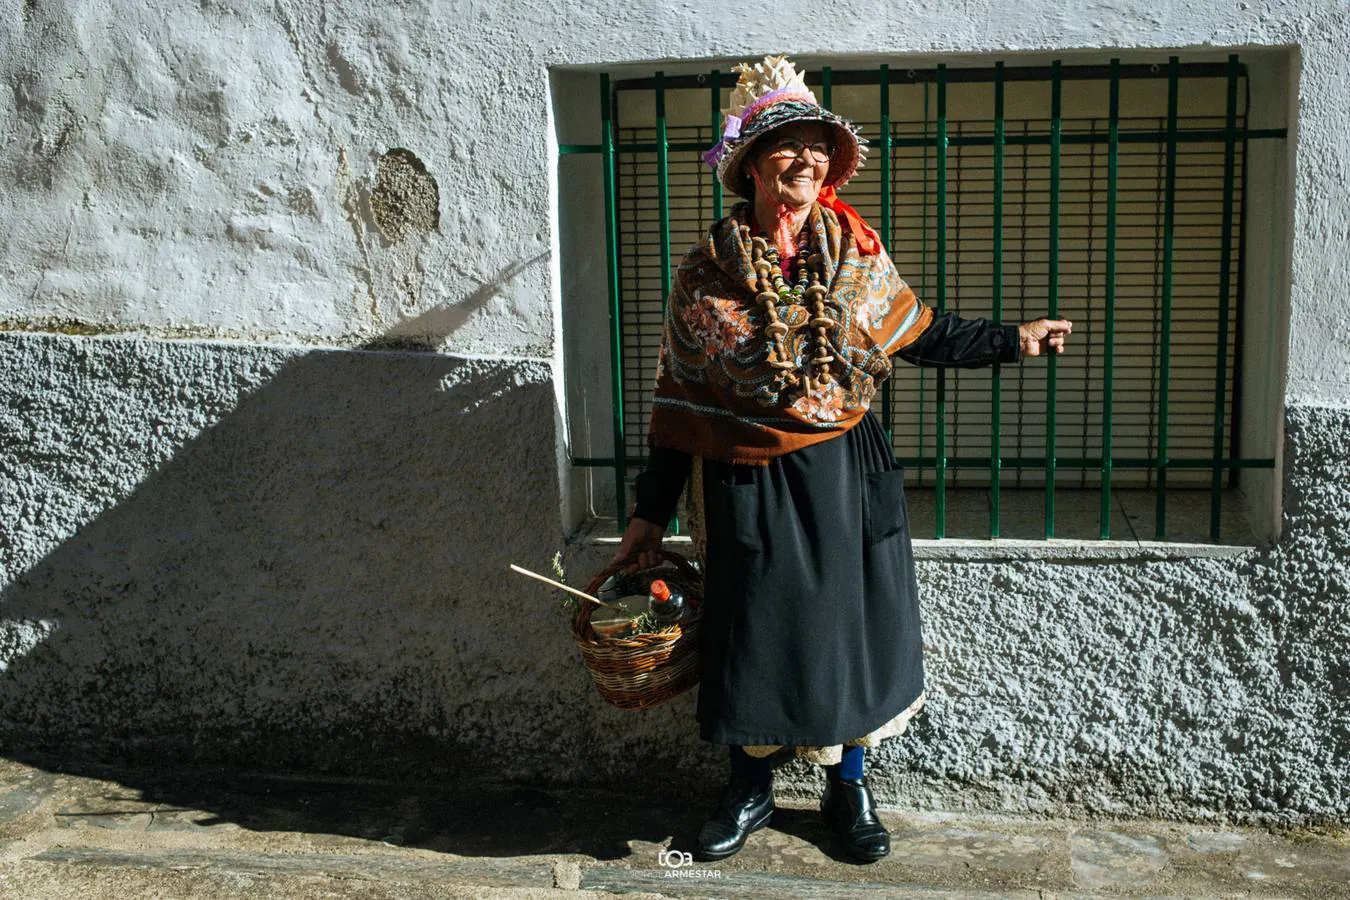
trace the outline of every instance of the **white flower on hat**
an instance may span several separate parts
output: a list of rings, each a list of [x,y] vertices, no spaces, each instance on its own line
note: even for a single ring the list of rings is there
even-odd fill
[[[813,93],[805,84],[803,77],[785,55],[773,56],[765,56],[764,61],[752,64],[742,63],[732,69],[739,74],[738,82],[730,97],[729,106],[721,111],[724,115],[739,117],[755,101],[774,91],[791,88],[793,93],[800,93],[809,97],[813,103],[818,102]]]

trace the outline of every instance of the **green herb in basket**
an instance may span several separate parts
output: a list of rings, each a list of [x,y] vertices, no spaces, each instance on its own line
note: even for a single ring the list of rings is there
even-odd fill
[[[662,623],[652,611],[648,610],[642,613],[634,620],[633,627],[634,633],[657,633],[671,626],[667,623]]]

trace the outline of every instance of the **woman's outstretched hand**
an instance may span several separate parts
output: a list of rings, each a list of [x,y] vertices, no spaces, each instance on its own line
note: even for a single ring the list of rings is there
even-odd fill
[[[665,528],[644,519],[631,517],[616,552],[611,562],[616,562],[634,554],[639,554],[638,559],[628,569],[656,567],[662,560],[659,552]]]
[[[1043,318],[1018,326],[1021,356],[1034,356],[1047,355],[1052,352],[1058,354],[1064,352],[1065,340],[1072,330],[1072,323],[1068,320],[1053,320]]]

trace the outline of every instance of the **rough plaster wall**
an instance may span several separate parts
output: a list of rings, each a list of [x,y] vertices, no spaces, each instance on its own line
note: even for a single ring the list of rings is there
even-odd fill
[[[546,91],[536,72],[493,75],[501,59],[460,42],[456,29],[473,21],[447,9],[443,21],[423,9],[394,15],[377,4],[330,17],[324,4],[111,4],[40,0],[16,6],[0,35],[1,216],[9,225],[0,239],[0,315],[16,326],[70,323],[186,334],[357,344],[379,339],[481,353],[551,357],[544,115]],[[388,231],[380,191],[382,157],[396,147],[415,157],[439,185],[437,208],[420,229]],[[533,128],[519,128],[518,115],[528,108]]]
[[[1339,450],[1350,438],[1350,416],[1345,409],[1302,407],[1289,413],[1284,534],[1280,544],[1236,558],[1106,564],[920,565],[925,594],[927,661],[939,690],[913,745],[889,747],[885,755],[897,792],[941,796],[941,803],[1055,810],[1064,803],[1096,811],[1188,816],[1350,818],[1350,663],[1350,608],[1350,467]],[[924,783],[932,775],[963,788],[952,793]]]
[[[1247,2],[853,2],[737,7],[704,2],[388,5],[290,0],[232,6],[28,0],[7,10],[0,45],[0,316],[10,330],[129,331],[164,337],[225,336],[249,343],[6,336],[0,348],[3,534],[0,724],[7,742],[386,772],[388,758],[408,755],[421,770],[472,764],[454,752],[499,747],[509,773],[597,779],[602,768],[708,776],[724,760],[692,740],[690,697],[638,717],[599,705],[544,595],[505,587],[494,571],[507,557],[542,562],[558,542],[556,374],[547,69],[551,67],[730,61],[785,49],[803,57],[1298,44],[1300,62],[1293,229],[1286,538],[1236,565],[1200,561],[1088,567],[1028,565],[924,567],[935,702],[912,736],[885,748],[878,780],[888,801],[1138,811],[1348,817],[1345,783],[1345,474],[1334,460],[1350,429],[1341,411],[1350,374],[1346,316],[1350,194],[1350,10],[1322,0]],[[294,343],[427,347],[521,361],[297,350]],[[1084,642],[1066,621],[1094,629]]]
[[[5,745],[55,747],[72,759],[82,748],[240,762],[347,767],[424,746],[424,767],[449,762],[454,746],[500,739],[516,753],[515,741],[536,740],[535,725],[504,714],[515,697],[542,708],[557,706],[557,681],[539,676],[545,667],[563,668],[565,645],[532,642],[551,612],[543,602],[520,603],[504,591],[502,559],[545,559],[555,544],[545,529],[519,526],[556,510],[557,484],[549,439],[554,394],[544,364],[461,360],[430,354],[347,352],[176,341],[8,335],[0,339],[0,500],[8,521],[0,537],[0,731]]]

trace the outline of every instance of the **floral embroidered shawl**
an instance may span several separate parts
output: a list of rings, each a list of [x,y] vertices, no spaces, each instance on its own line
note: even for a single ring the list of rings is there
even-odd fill
[[[775,392],[774,370],[768,363],[764,313],[756,300],[756,276],[751,260],[751,248],[740,229],[752,215],[749,203],[740,203],[725,218],[715,223],[680,263],[667,305],[648,442],[724,462],[759,464],[802,447],[837,437],[861,421],[879,385],[892,371],[889,355],[912,343],[931,323],[934,311],[920,302],[897,272],[885,251],[860,255],[854,236],[831,209],[815,203],[805,226],[813,231],[811,243],[824,257],[823,283],[827,285],[826,314],[840,324],[830,332],[835,360],[830,365],[832,380],[807,392],[807,380]],[[779,303],[776,314],[790,330],[784,339],[803,376],[807,374],[813,335],[808,308],[797,303]]]

